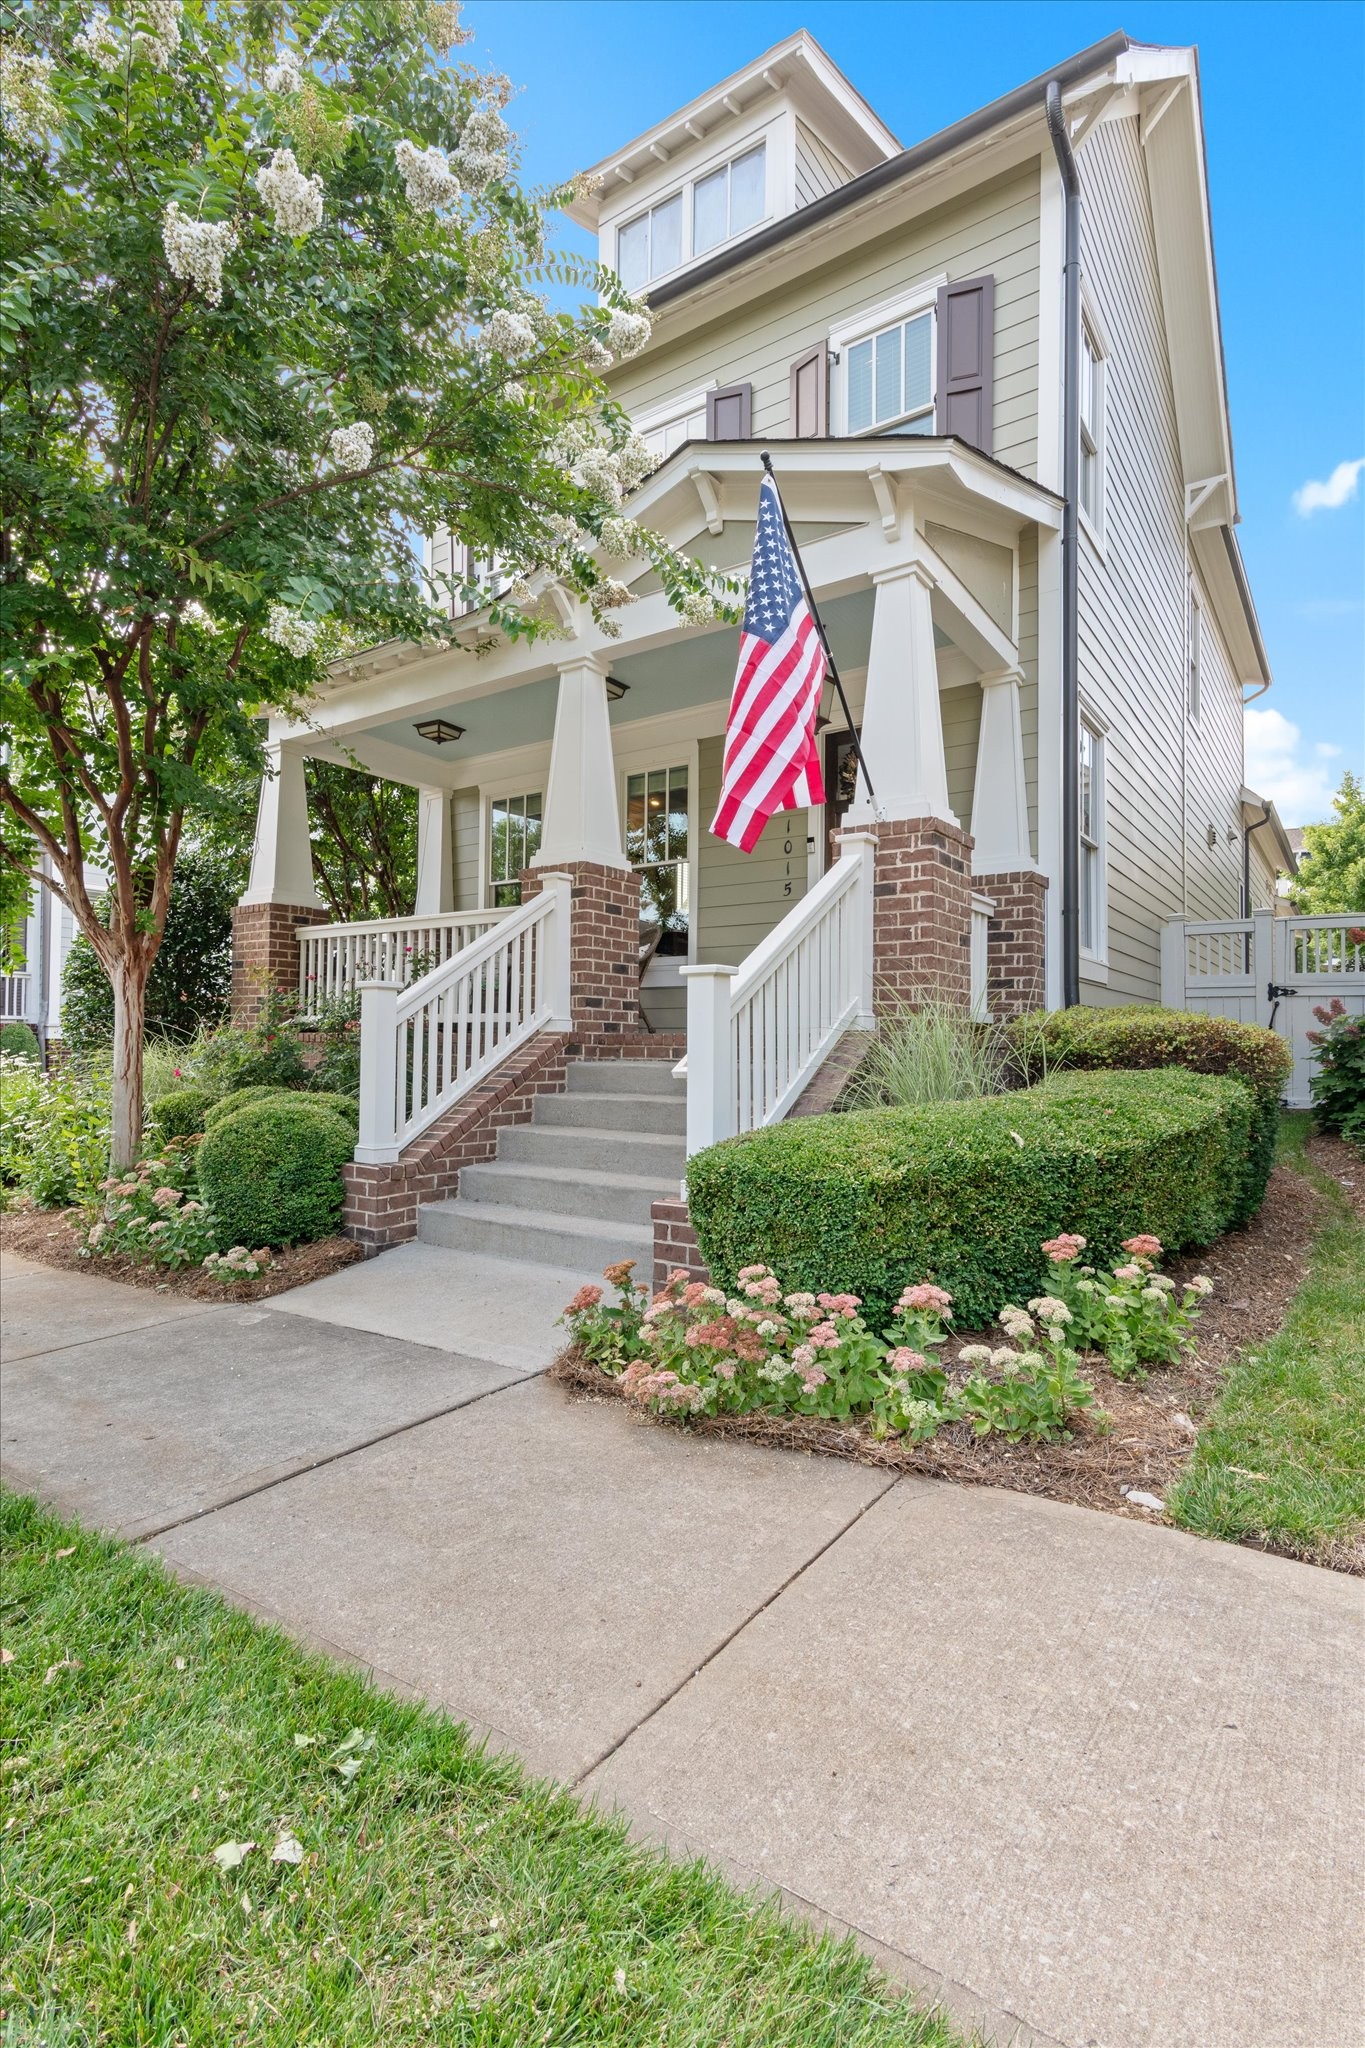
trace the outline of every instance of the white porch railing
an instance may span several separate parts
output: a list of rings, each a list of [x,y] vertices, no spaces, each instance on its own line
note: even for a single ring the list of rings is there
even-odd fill
[[[316,1015],[319,1005],[341,999],[366,981],[384,981],[403,988],[413,980],[414,962],[428,972],[450,959],[507,914],[504,909],[367,921],[347,924],[299,926],[297,930],[300,952],[299,981],[299,1016],[304,1022]]]
[[[0,1021],[26,1020],[28,1016],[28,1007],[32,975],[26,971],[0,976]]]
[[[571,884],[567,875],[545,874],[541,891],[406,989],[393,980],[361,982],[361,1057],[358,1162],[388,1162],[510,1053],[541,1029],[570,1029],[570,950]]]
[[[687,1149],[689,1155],[721,1139],[779,1121],[791,1108],[839,1036],[854,1023],[871,1029],[873,1014],[873,893],[874,835],[846,833],[840,857],[740,968],[695,966],[683,970],[688,992]]]
[[[989,920],[995,908],[994,900],[974,891],[971,898],[970,944],[970,1015],[973,1022],[989,1022],[988,1000],[989,988],[988,970]]]
[[[1267,909],[1240,920],[1167,923],[1162,934],[1161,992],[1164,1005],[1227,1017],[1277,1030],[1290,1044],[1295,1063],[1285,1093],[1291,1106],[1307,1107],[1314,1055],[1309,1033],[1316,1028],[1315,1009],[1338,996],[1353,1015],[1365,1015],[1365,912],[1321,917],[1278,917]]]

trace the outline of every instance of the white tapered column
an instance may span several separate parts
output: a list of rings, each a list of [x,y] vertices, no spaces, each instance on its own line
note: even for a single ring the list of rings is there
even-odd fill
[[[1035,867],[1030,845],[1020,700],[1021,672],[1011,669],[980,677],[982,698],[971,823],[974,845],[972,868],[977,875],[1024,871]]]
[[[453,877],[451,807],[449,792],[443,789],[418,788],[416,897],[413,914],[421,916],[443,915],[453,910]]]
[[[555,726],[541,843],[531,865],[554,867],[580,862],[615,868],[628,868],[623,849],[604,668],[589,658],[560,669]]]
[[[957,825],[949,801],[931,608],[932,578],[922,563],[914,561],[874,574],[874,611],[860,743],[874,781],[875,807],[860,773],[855,801],[848,814],[848,824],[930,817]]]
[[[267,770],[261,785],[249,883],[241,904],[284,904],[306,908],[324,908],[314,884],[309,833],[303,751],[273,741],[267,744]]]

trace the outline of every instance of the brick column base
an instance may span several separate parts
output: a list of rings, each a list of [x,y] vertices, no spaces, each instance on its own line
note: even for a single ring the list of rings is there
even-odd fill
[[[296,934],[297,925],[327,923],[330,914],[320,906],[302,906],[274,903],[238,903],[232,912],[232,976],[231,1013],[234,1024],[249,1025],[259,1012],[267,987],[293,993],[299,986],[299,949]]]
[[[974,887],[996,905],[988,925],[988,1008],[994,1019],[1014,1017],[1044,1006],[1046,999],[1046,876],[1029,870],[975,876]]]
[[[971,837],[947,821],[928,817],[877,823],[874,892],[874,957],[875,999],[879,1010],[932,997],[965,1010],[970,1005]]]
[[[633,871],[585,862],[564,862],[552,870],[568,874],[572,881],[571,1012],[575,1033],[586,1041],[616,1038],[639,1033],[639,951],[640,881]],[[540,892],[544,869],[528,868],[521,873],[523,902]]]

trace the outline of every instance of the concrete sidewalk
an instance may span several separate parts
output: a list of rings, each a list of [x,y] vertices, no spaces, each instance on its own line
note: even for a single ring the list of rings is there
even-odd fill
[[[250,1309],[194,1305],[7,1260],[3,1426],[4,1476],[94,1523],[149,1539],[175,1568],[449,1712],[630,1817],[638,1833],[697,1853],[862,1937],[890,1969],[999,2041],[1121,2048],[1362,2048],[1362,1589],[1358,1580],[998,1490],[958,1488],[653,1428],[610,1403],[573,1403],[534,1372],[545,1304],[510,1306],[471,1272],[472,1318],[441,1300],[442,1273],[389,1255],[362,1268],[372,1304],[393,1288],[400,1336],[349,1328],[337,1278],[313,1315],[308,1291]]]

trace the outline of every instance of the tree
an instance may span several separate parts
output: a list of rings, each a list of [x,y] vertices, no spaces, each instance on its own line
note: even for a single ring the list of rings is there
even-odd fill
[[[414,898],[417,866],[417,791],[331,761],[310,760],[306,766],[313,872],[318,890],[337,920],[347,922],[408,915]]]
[[[141,1048],[147,981],[161,943],[185,824],[226,780],[260,763],[259,713],[301,709],[332,655],[357,644],[449,638],[453,597],[485,597],[464,575],[426,575],[409,537],[446,528],[514,579],[489,616],[508,635],[554,630],[543,577],[554,576],[606,623],[630,593],[605,562],[647,558],[686,619],[730,615],[728,586],[619,515],[622,498],[652,465],[597,373],[645,343],[649,321],[612,276],[544,256],[545,217],[566,193],[525,193],[515,179],[515,143],[501,113],[511,87],[447,56],[464,37],[453,0],[308,0],[294,10],[273,0],[143,0],[85,17],[68,0],[29,0],[0,48],[5,123],[0,201],[1,621],[6,657],[2,711],[11,742],[0,772],[6,864],[26,869],[23,835],[53,859],[53,883],[111,979],[114,1001],[114,1164],[135,1158],[141,1132]],[[551,311],[536,287],[554,278],[601,294],[576,314]],[[102,923],[83,880],[87,860],[108,877],[109,918]]]
[[[1356,775],[1347,772],[1333,801],[1337,821],[1304,828],[1304,850],[1290,892],[1294,909],[1305,915],[1365,912],[1365,791]]]

